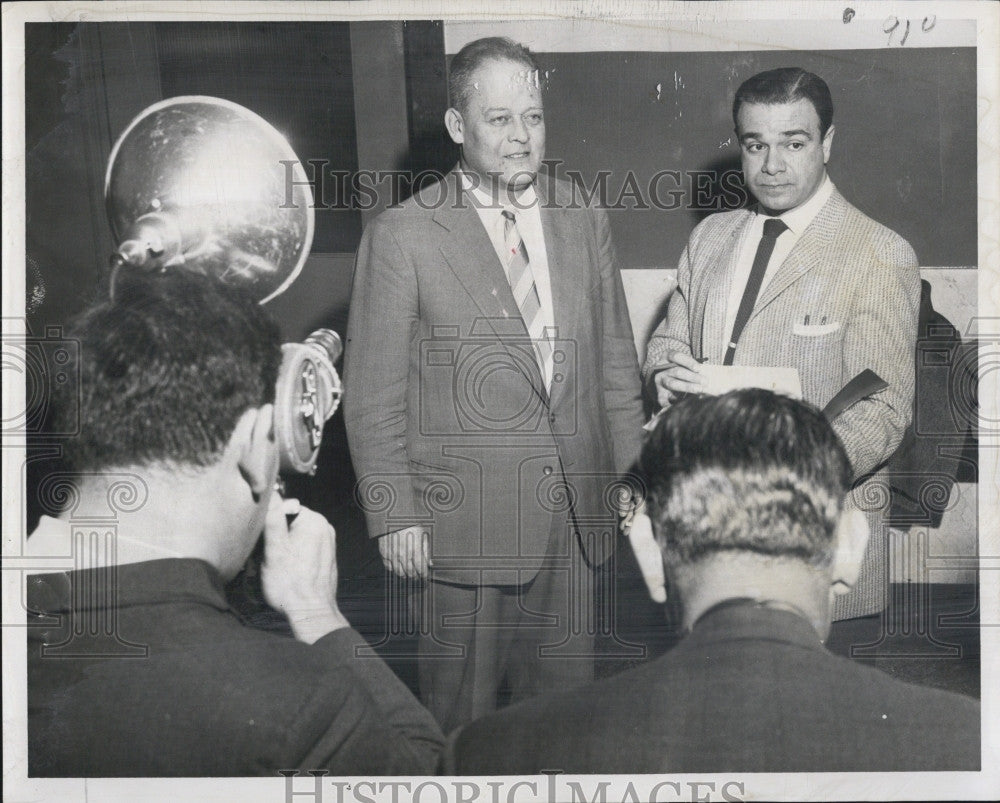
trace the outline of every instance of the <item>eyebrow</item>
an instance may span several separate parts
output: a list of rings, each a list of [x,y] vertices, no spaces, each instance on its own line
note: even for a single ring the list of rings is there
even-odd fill
[[[490,107],[484,110],[485,114],[500,112],[507,113],[513,113],[513,110],[509,107]],[[526,109],[523,113],[534,111],[543,111],[543,106],[533,106]]]
[[[781,132],[780,136],[786,138],[796,136],[803,136],[808,139],[812,139],[811,133],[807,130],[803,129],[795,129]],[[748,139],[761,139],[763,135],[758,132],[746,132],[738,138],[742,142]]]

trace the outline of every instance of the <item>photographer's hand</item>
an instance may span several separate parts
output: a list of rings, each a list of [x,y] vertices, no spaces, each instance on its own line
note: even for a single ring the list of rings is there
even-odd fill
[[[282,500],[278,493],[273,493],[264,526],[265,554],[262,570],[263,591],[267,602],[287,616],[296,638],[307,643],[313,643],[329,632],[350,626],[336,603],[337,573],[334,529],[322,515],[299,505],[296,500]],[[292,514],[296,516],[289,527],[285,517]]]
[[[378,539],[379,549],[386,569],[398,575],[415,579],[422,579],[427,577],[430,563],[429,558],[429,534],[423,527],[412,527],[386,534]]]

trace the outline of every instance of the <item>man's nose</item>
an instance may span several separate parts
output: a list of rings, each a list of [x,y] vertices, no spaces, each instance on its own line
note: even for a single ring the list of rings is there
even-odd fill
[[[527,142],[530,137],[529,131],[523,120],[520,116],[514,116],[509,135],[509,141],[522,142]]]
[[[770,174],[775,174],[781,172],[785,169],[784,161],[781,157],[779,149],[771,148],[767,150],[762,167],[763,172]]]

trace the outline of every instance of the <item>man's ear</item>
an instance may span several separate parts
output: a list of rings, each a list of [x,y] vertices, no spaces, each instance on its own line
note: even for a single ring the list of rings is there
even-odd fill
[[[869,525],[865,513],[856,509],[849,509],[842,513],[835,535],[836,543],[833,561],[831,581],[832,590],[836,594],[847,594],[857,581],[869,538]]]
[[[256,501],[270,489],[274,482],[277,451],[274,435],[274,409],[272,404],[265,404],[258,408],[249,409],[241,416],[233,435],[237,458],[237,464],[241,475],[249,487]]]
[[[644,511],[635,514],[628,536],[631,545],[651,598],[654,602],[661,603],[667,600],[663,554],[654,536],[650,519]]]
[[[452,106],[445,112],[445,124],[448,134],[455,143],[460,145],[464,143],[464,121],[460,112]]]
[[[822,141],[822,144],[824,156],[824,164],[828,163],[831,153],[832,143],[835,132],[835,126],[831,123]]]

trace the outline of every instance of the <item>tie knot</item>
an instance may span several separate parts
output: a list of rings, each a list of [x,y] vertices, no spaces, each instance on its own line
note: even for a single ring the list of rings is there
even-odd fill
[[[501,213],[502,215],[508,222],[513,223],[515,222],[515,215],[512,211],[504,209]]]
[[[775,239],[788,229],[787,225],[779,218],[769,218],[765,220],[763,232],[764,236]]]

